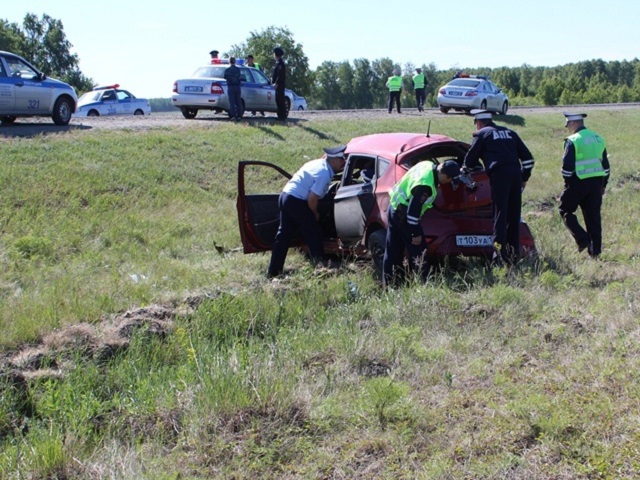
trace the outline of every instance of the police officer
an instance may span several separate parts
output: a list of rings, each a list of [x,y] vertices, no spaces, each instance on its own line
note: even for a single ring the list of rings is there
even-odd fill
[[[413,80],[415,92],[417,107],[419,112],[424,112],[424,105],[426,98],[426,94],[425,87],[426,83],[425,76],[422,72],[422,68],[416,68],[416,75],[413,76]]]
[[[472,110],[477,131],[473,135],[473,141],[464,159],[463,171],[468,172],[478,167],[481,158],[490,181],[493,216],[493,238],[494,246],[498,251],[494,252],[494,263],[498,265],[505,263],[511,266],[519,260],[519,232],[521,212],[521,196],[534,166],[534,160],[532,154],[516,132],[507,128],[494,124],[491,112],[486,110]]]
[[[563,162],[561,170],[565,186],[560,198],[559,212],[565,225],[578,245],[579,252],[588,249],[589,256],[596,258],[602,251],[601,213],[602,197],[605,191],[610,174],[610,167],[607,154],[605,141],[600,135],[584,126],[584,118],[588,115],[583,113],[565,113],[566,127],[572,135],[565,139]],[[586,231],[579,223],[575,213],[579,206],[582,210]]]
[[[213,50],[209,52],[211,57],[211,64],[217,63],[218,61],[218,57],[219,53],[217,50]]]
[[[286,110],[285,95],[286,71],[286,66],[283,58],[284,52],[282,48],[276,47],[273,51],[276,64],[275,64],[272,76],[272,83],[275,88],[276,92],[277,118],[281,120],[285,120],[289,114]]]
[[[397,285],[408,274],[403,267],[404,254],[405,248],[409,255],[409,271],[419,274],[425,280],[429,271],[426,256],[427,247],[420,221],[421,217],[433,204],[436,198],[438,184],[444,184],[449,183],[460,175],[459,165],[452,159],[436,166],[432,161],[422,161],[412,167],[390,191],[390,205],[388,211],[388,224],[383,262],[383,286]]]
[[[321,227],[318,221],[319,217],[318,205],[321,198],[325,196],[335,173],[343,169],[346,163],[345,152],[346,146],[340,146],[332,149],[324,148],[325,154],[323,158],[307,162],[295,173],[285,186],[279,198],[280,216],[280,224],[275,239],[267,275],[271,278],[282,274],[287,253],[291,239],[296,231],[301,234],[308,248],[310,260],[315,264],[322,260],[323,254],[323,244]]]
[[[400,103],[402,84],[402,78],[398,69],[394,69],[391,76],[387,79],[386,85],[389,91],[388,109],[388,113],[392,113],[394,101],[397,106],[397,112],[401,114],[401,107]]]
[[[227,82],[229,106],[229,114],[231,119],[235,121],[240,121],[242,116],[241,84],[242,76],[241,70],[236,65],[236,61],[235,57],[230,57],[229,61],[230,65],[224,72],[224,78]]]

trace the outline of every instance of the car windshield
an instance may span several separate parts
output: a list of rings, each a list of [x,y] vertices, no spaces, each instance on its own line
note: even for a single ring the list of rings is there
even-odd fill
[[[463,87],[471,88],[475,88],[480,84],[480,80],[462,79],[456,79],[452,81],[451,81],[448,86]]]
[[[78,103],[87,103],[95,101],[97,101],[99,97],[100,93],[99,91],[92,91],[84,94],[79,98]]]
[[[201,67],[196,70],[193,75],[193,78],[224,78],[224,73],[228,66],[209,66],[207,67]]]

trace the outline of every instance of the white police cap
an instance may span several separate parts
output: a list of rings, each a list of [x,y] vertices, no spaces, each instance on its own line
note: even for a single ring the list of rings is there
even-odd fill
[[[494,117],[492,112],[488,110],[478,109],[474,109],[470,111],[470,115],[474,115],[474,120],[490,120]]]
[[[567,122],[572,121],[579,121],[584,119],[588,115],[585,113],[578,113],[562,112],[565,117]]]
[[[346,149],[346,145],[342,145],[337,147],[331,148],[323,148],[323,150],[328,158],[334,157],[339,158],[344,158],[344,153]]]

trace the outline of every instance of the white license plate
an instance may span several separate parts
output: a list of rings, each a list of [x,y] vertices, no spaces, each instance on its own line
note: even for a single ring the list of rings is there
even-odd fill
[[[493,244],[492,236],[488,235],[456,235],[456,245],[464,247],[476,247],[478,246],[483,247],[488,246],[492,246]]]
[[[462,94],[462,92],[459,92],[451,91],[450,90],[449,95],[454,96],[461,96]]]
[[[184,89],[185,92],[196,92],[200,93],[203,91],[203,87],[199,86],[186,86]]]

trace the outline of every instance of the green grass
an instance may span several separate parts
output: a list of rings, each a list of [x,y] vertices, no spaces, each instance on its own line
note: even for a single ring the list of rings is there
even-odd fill
[[[288,255],[289,279],[272,283],[263,276],[270,256],[241,254],[235,209],[236,166],[239,159],[269,160],[291,171],[326,147],[362,134],[385,131],[426,131],[426,120],[414,117],[373,120],[302,120],[284,125],[229,125],[217,122],[173,130],[76,132],[26,139],[2,139],[0,182],[0,343],[6,359],[0,380],[0,478],[193,478],[462,478],[634,478],[640,476],[640,427],[637,410],[640,394],[638,222],[637,172],[640,162],[634,143],[640,110],[592,110],[587,123],[607,139],[613,172],[603,207],[604,249],[601,262],[579,255],[557,214],[557,197],[561,191],[562,115],[534,112],[502,119],[518,130],[533,152],[537,163],[524,195],[524,214],[536,238],[540,258],[510,271],[487,272],[479,262],[464,259],[435,273],[430,282],[381,292],[367,263],[348,260],[335,272],[314,272],[296,251]],[[438,115],[432,119],[431,131],[470,141],[473,126],[469,117]],[[141,322],[122,311],[163,304],[175,317],[151,312]]]

